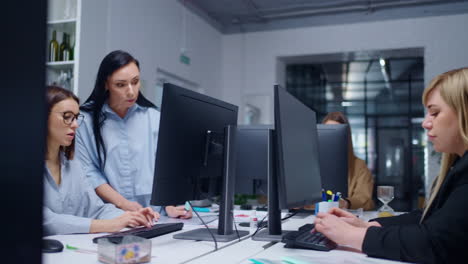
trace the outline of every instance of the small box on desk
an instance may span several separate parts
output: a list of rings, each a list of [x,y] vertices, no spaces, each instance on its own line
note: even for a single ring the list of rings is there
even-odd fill
[[[339,208],[339,203],[338,201],[334,202],[330,202],[324,201],[315,204],[315,214],[319,213],[320,212],[324,212],[324,213],[328,212],[331,208],[335,208],[333,207]]]
[[[151,261],[151,240],[140,237],[129,235],[124,236],[117,237],[103,238],[98,240],[98,260],[101,262],[111,264],[145,263]]]

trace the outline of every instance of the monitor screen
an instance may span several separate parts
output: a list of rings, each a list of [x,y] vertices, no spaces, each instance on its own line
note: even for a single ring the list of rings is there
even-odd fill
[[[314,111],[306,106],[278,85],[274,86],[274,97],[275,129],[270,131],[270,142],[271,146],[268,160],[276,166],[270,166],[272,172],[268,174],[268,230],[263,230],[257,233],[252,239],[262,241],[281,241],[282,237],[287,231],[283,231],[281,225],[281,209],[291,209],[298,208],[321,201],[322,187],[319,160],[316,115]]]
[[[283,88],[277,85],[275,87],[275,122],[277,171],[276,175],[278,180],[279,194],[279,203],[281,208],[286,209],[299,207],[321,201],[321,196],[322,186],[321,182],[319,158],[317,134],[316,113],[290,94]]]
[[[317,127],[319,147],[320,168],[323,190],[330,190],[334,193],[341,192],[344,198],[348,196],[348,150],[349,130],[349,126],[346,124],[327,125],[323,124],[319,124]]]
[[[196,229],[174,235],[177,239],[200,240],[211,240],[227,242],[248,234],[248,232],[240,230],[236,232],[233,231],[233,191],[235,183],[235,143],[238,107],[214,98],[194,92],[166,82],[163,87],[163,92],[159,133],[156,156],[151,204],[156,205],[180,205],[188,201],[219,197],[219,220],[217,229]]]
[[[267,195],[268,154],[269,142],[268,138],[269,132],[273,127],[270,125],[241,125],[237,127],[236,144],[237,159],[236,164],[236,181],[235,194],[252,195]]]
[[[151,205],[170,205],[183,204],[187,201],[203,199],[220,195],[222,190],[223,162],[223,149],[224,145],[223,138],[225,126],[237,124],[237,117],[238,107],[205,95],[188,90],[165,82],[163,90],[160,125],[156,156],[152,197]]]

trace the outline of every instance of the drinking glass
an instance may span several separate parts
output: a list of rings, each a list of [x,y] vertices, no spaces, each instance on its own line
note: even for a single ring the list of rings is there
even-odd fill
[[[384,204],[378,210],[379,214],[381,212],[388,212],[392,214],[394,213],[394,210],[387,204],[390,202],[394,199],[394,187],[392,186],[378,186],[377,189],[377,198]]]

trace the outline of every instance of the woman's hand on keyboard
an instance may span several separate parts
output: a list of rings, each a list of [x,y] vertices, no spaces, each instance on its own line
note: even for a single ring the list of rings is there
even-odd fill
[[[126,211],[125,213],[118,217],[112,220],[116,220],[116,226],[120,228],[115,231],[118,231],[125,227],[133,227],[142,226],[151,227],[153,224],[153,219],[159,219],[159,214],[148,207],[140,209],[137,211]]]
[[[315,230],[321,233],[331,240],[340,245],[344,245],[349,246],[362,251],[362,245],[367,228],[361,227],[357,227],[347,223],[341,218],[333,214],[327,213],[318,213],[315,222]]]
[[[343,220],[345,222],[353,226],[358,227],[368,227],[368,223],[360,219],[353,214],[344,210],[337,208],[333,208],[329,210],[328,213],[336,216]]]
[[[371,226],[376,226],[380,227],[380,224],[377,222],[367,222],[357,217],[353,214],[347,211],[337,208],[333,208],[327,213],[335,215],[347,223],[353,226],[367,228]]]
[[[149,223],[153,223],[158,221],[160,217],[160,215],[159,213],[154,211],[151,207],[144,207],[146,208],[139,209],[138,212],[145,216]]]

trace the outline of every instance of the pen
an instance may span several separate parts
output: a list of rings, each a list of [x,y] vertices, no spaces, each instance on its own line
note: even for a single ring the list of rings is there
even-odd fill
[[[330,199],[328,199],[326,199],[330,201],[331,200],[333,193],[331,190],[327,190],[326,194],[330,196]],[[326,197],[328,198],[328,196]]]
[[[341,197],[341,193],[339,192],[337,192],[334,198],[334,201],[338,201]]]
[[[92,254],[96,254],[98,252],[95,250],[83,249],[79,248],[66,244],[66,248],[70,250],[74,250],[76,252]]]
[[[327,199],[326,194],[324,189],[322,189],[322,201],[327,201]]]

